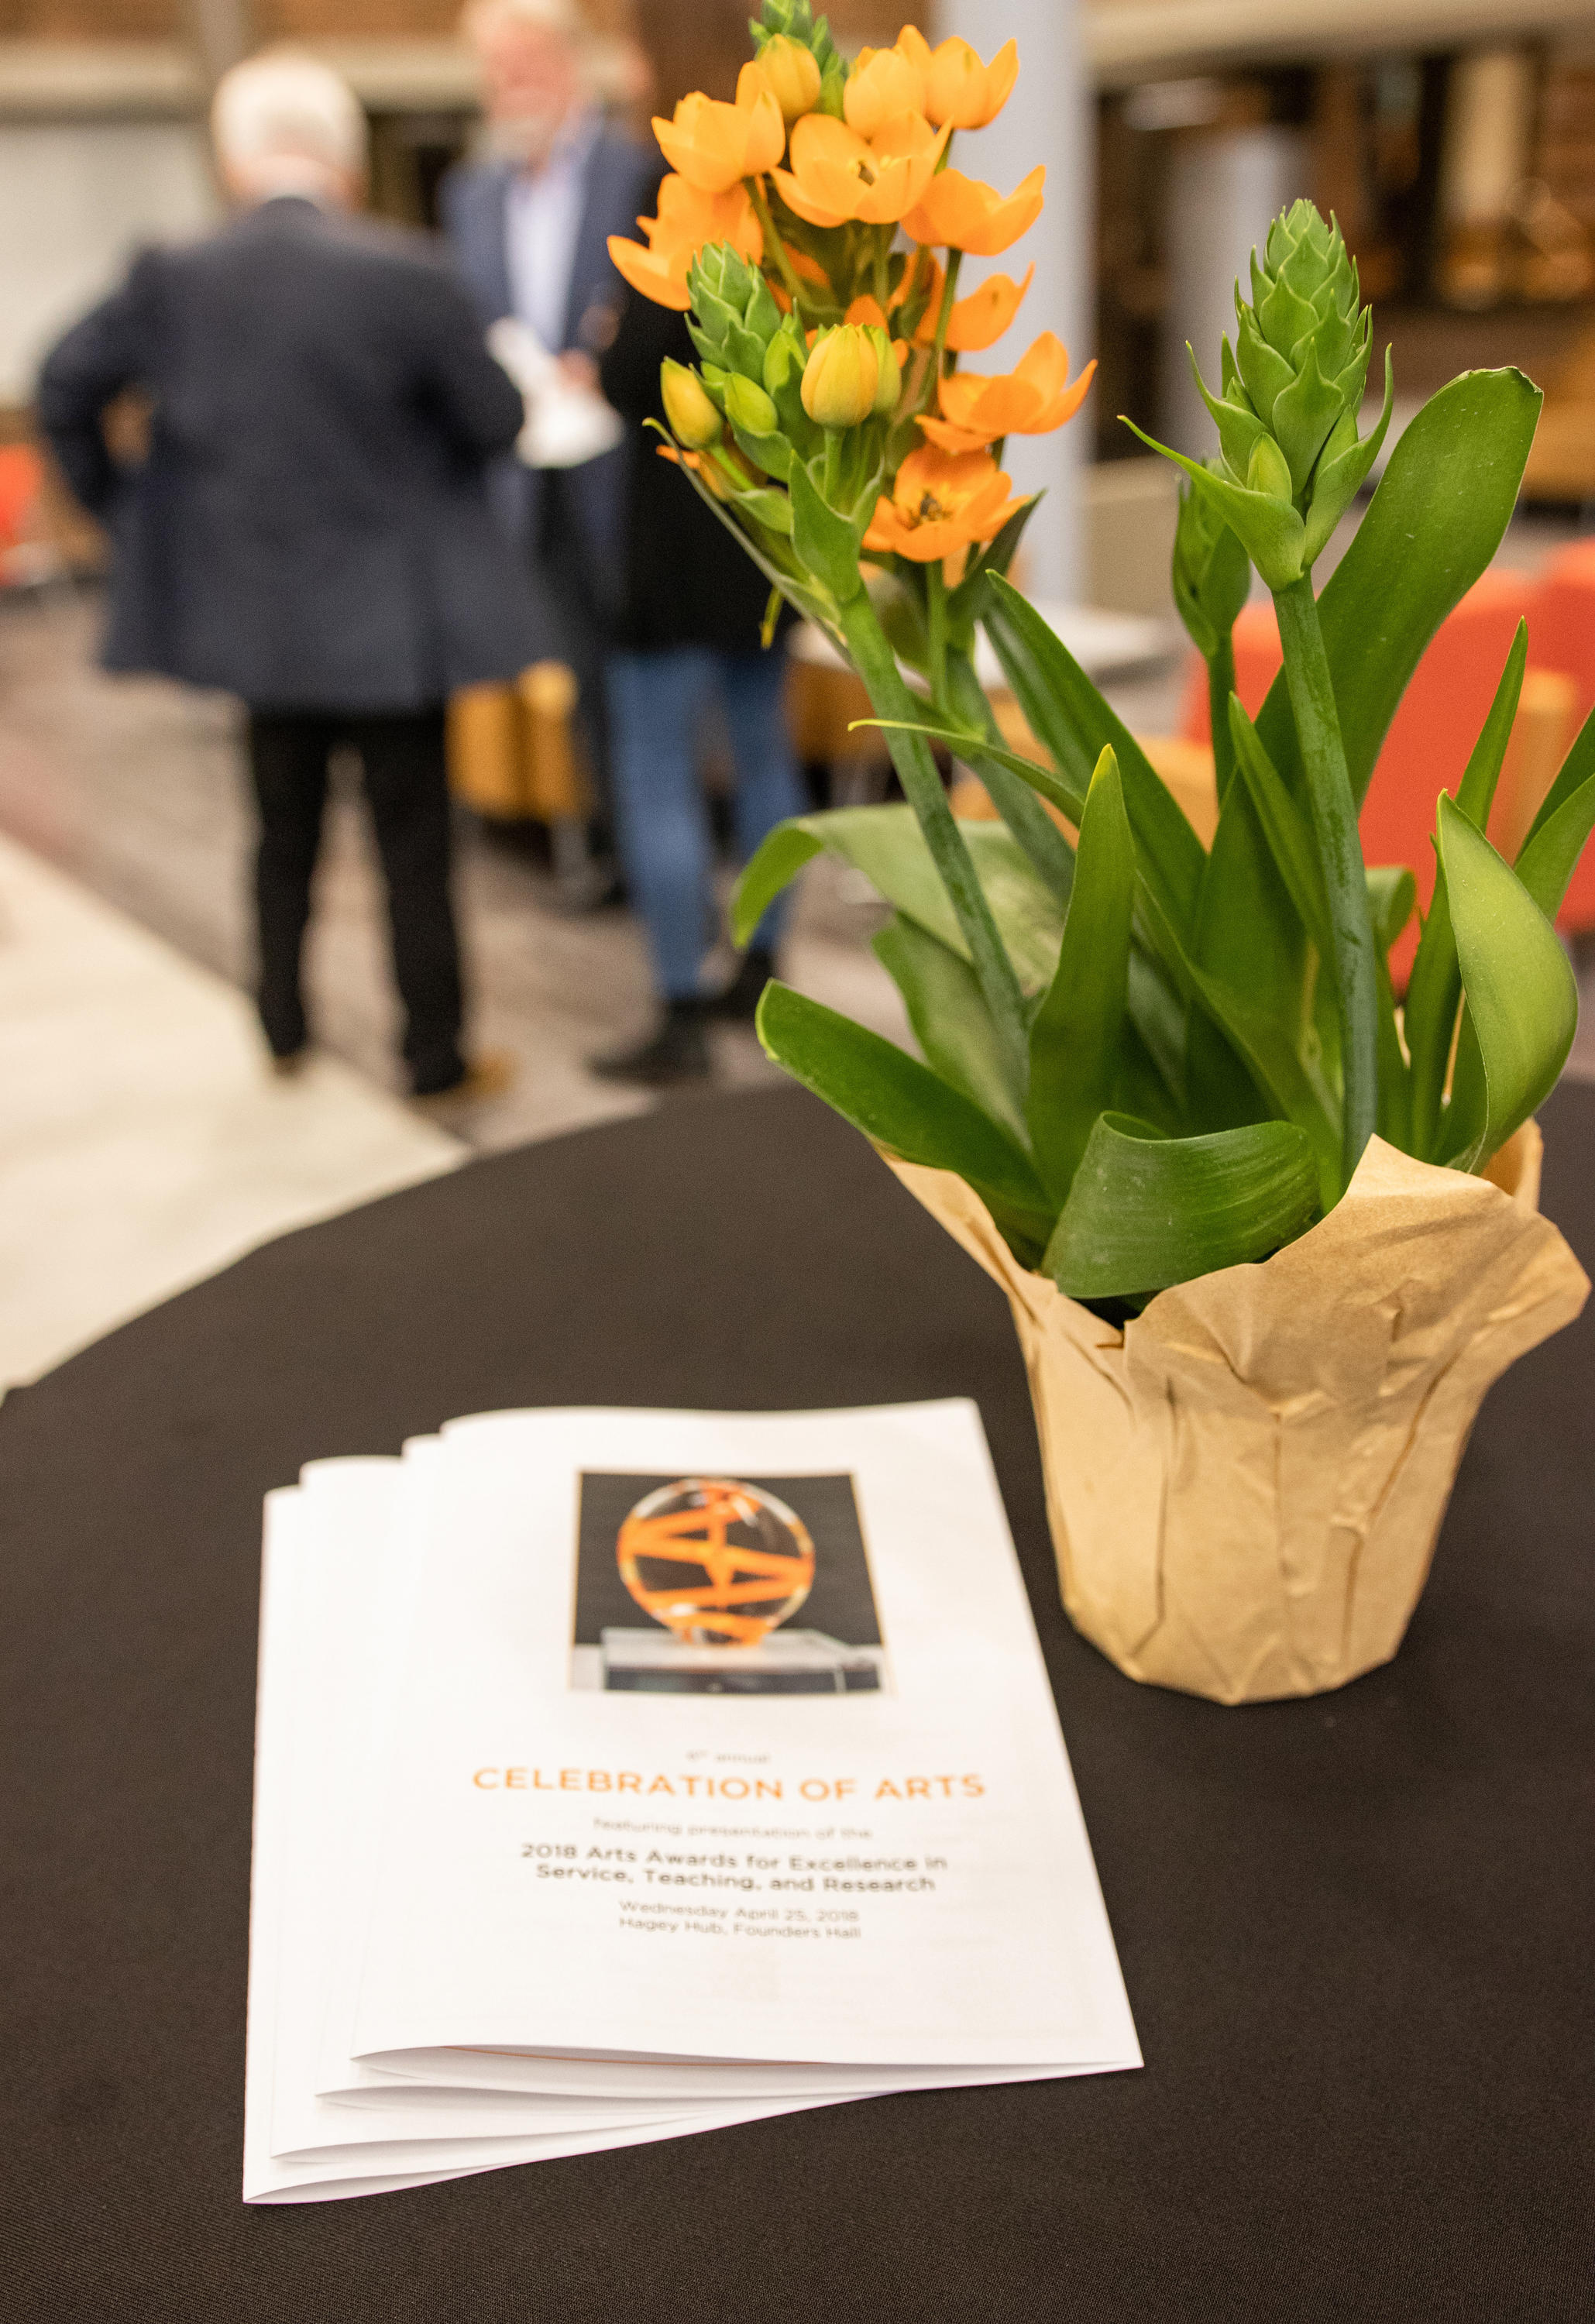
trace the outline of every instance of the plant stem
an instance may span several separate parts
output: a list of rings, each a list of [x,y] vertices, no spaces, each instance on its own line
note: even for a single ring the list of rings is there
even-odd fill
[[[890,236],[880,232],[877,236],[873,256],[874,295],[885,324],[888,313],[890,296],[889,261]]]
[[[743,180],[761,227],[765,255],[773,259],[797,312],[802,315],[804,295],[802,283],[775,226],[759,177],[753,176]]]
[[[1342,1069],[1342,1188],[1351,1179],[1378,1119],[1378,966],[1356,813],[1332,685],[1310,576],[1305,576],[1276,596],[1287,687],[1306,776],[1320,862],[1328,901]]]
[[[840,430],[827,428],[825,438],[823,495],[827,504],[834,510],[838,505],[840,491],[842,440]]]
[[[922,735],[893,730],[887,737],[893,762],[968,945],[974,972],[999,1042],[999,1062],[1019,1104],[1022,1106],[1028,1077],[1028,1038],[1019,986],[963,835],[952,813],[932,754]],[[851,657],[868,690],[878,715],[887,720],[918,722],[924,708],[909,692],[866,593],[862,590],[841,608],[842,624]]]
[[[1207,665],[1211,730],[1218,800],[1222,807],[1235,770],[1234,748],[1230,725],[1229,702],[1235,685],[1235,665],[1231,630],[1222,632],[1217,650]]]
[[[931,685],[935,700],[941,704],[946,697],[946,664],[948,632],[945,574],[940,562],[933,560],[925,567]]]
[[[943,371],[946,340],[963,253],[956,249],[949,249],[942,299],[936,323],[932,362],[928,376],[931,392],[927,404],[934,402]]]

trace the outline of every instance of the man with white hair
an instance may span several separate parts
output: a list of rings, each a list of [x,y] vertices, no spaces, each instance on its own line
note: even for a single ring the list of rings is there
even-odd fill
[[[211,120],[220,171],[240,215],[206,241],[143,254],[120,289],[67,335],[46,361],[39,387],[40,421],[77,496],[110,528],[115,548],[105,664],[228,690],[248,706],[248,754],[261,824],[255,871],[261,1019],[273,1061],[291,1072],[309,1043],[300,964],[333,753],[357,754],[387,885],[395,977],[404,1008],[403,1052],[418,1097],[478,1090],[492,1075],[469,1067],[460,1047],[462,1001],[457,940],[449,892],[449,816],[444,763],[444,702],[456,687],[511,679],[533,656],[532,610],[521,574],[489,509],[485,476],[522,424],[521,396],[487,353],[471,299],[423,238],[351,216],[364,180],[366,128],[358,103],[338,77],[310,57],[274,51],[235,68],[218,85]],[[112,457],[101,423],[106,406],[130,388],[146,396],[152,410],[148,459],[134,469]]]
[[[470,0],[462,23],[481,60],[486,121],[481,154],[451,173],[441,189],[442,221],[487,323],[511,316],[530,329],[577,382],[595,385],[597,359],[612,338],[624,288],[607,254],[611,234],[630,235],[659,171],[634,142],[608,125],[603,104],[623,51],[595,36],[576,0]],[[603,660],[623,586],[626,447],[569,469],[506,470],[496,482],[497,497],[527,560],[544,630],[541,654],[567,662],[577,678],[581,720],[602,791],[607,792]]]

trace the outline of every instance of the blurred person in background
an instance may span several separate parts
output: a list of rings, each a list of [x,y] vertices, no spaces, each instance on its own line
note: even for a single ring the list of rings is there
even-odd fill
[[[774,825],[807,807],[784,711],[786,655],[779,633],[768,650],[760,642],[769,584],[673,464],[657,456],[659,438],[642,423],[661,417],[660,363],[696,361],[684,316],[627,290],[612,343],[599,360],[602,392],[634,430],[625,524],[624,591],[607,674],[615,800],[627,889],[646,926],[659,1009],[658,1022],[641,1041],[590,1061],[601,1076],[657,1086],[702,1077],[712,1068],[706,1022],[713,1014],[750,1021],[773,967],[784,903],[766,913],[730,986],[716,996],[704,991],[705,965],[720,933],[712,887],[715,845],[700,772],[705,727],[717,698],[729,733],[734,773],[733,816],[738,852],[745,861]],[[639,0],[637,34],[652,70],[655,110],[666,117],[692,88],[729,101],[746,55],[746,8],[742,0],[700,0],[689,14],[674,0]],[[659,170],[643,208],[653,213]]]
[[[347,86],[309,58],[277,51],[237,67],[219,83],[211,120],[220,173],[241,215],[204,242],[141,255],[123,286],[65,337],[44,364],[39,420],[76,494],[112,531],[115,549],[105,665],[228,690],[243,698],[260,832],[255,876],[261,1023],[278,1069],[293,1071],[309,1042],[300,966],[333,752],[357,752],[387,886],[394,973],[404,1009],[403,1052],[417,1097],[486,1093],[508,1077],[501,1060],[466,1061],[458,945],[449,890],[450,829],[444,751],[444,699],[454,687],[513,678],[529,659],[531,606],[486,501],[485,466],[512,443],[523,420],[520,395],[488,354],[471,300],[421,238],[350,216],[364,180],[366,123]],[[148,459],[122,467],[107,449],[101,415],[130,388],[152,407]]]
[[[606,95],[622,95],[628,49],[596,38],[576,0],[473,0],[461,23],[481,61],[485,125],[480,153],[448,174],[439,192],[442,222],[487,324],[512,317],[562,362],[568,383],[596,392],[596,359],[612,337],[623,288],[607,254],[610,235],[633,233],[641,199],[653,181],[653,164],[632,138],[613,127],[604,106]],[[578,717],[600,798],[598,844],[604,844],[610,773],[602,663],[622,588],[622,535],[628,453],[624,447],[568,468],[531,469],[508,463],[494,479],[496,499],[532,575],[541,631],[537,658],[564,661],[576,679]],[[588,883],[587,900],[602,900],[610,884],[601,874]]]

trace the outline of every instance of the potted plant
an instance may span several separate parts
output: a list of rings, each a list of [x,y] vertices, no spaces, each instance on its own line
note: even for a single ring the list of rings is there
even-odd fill
[[[700,367],[667,367],[664,445],[772,582],[849,656],[888,738],[907,804],[807,816],[771,835],[741,881],[740,929],[822,848],[865,872],[894,913],[875,946],[903,995],[920,1058],[775,982],[758,1014],[766,1051],[853,1123],[1010,1296],[1030,1375],[1065,1602],[1074,1623],[1130,1675],[1235,1703],[1334,1687],[1394,1654],[1421,1590],[1461,1448],[1486,1388],[1511,1360],[1577,1314],[1589,1286],[1554,1227],[1537,1215],[1538,1107],[1571,1047],[1577,990],[1553,920],[1595,816],[1595,718],[1583,728],[1511,864],[1484,836],[1525,667],[1521,631],[1475,751],[1435,809],[1436,884],[1402,1005],[1388,959],[1416,907],[1410,871],[1363,864],[1357,812],[1390,720],[1429,639],[1493,556],[1511,512],[1542,399],[1516,370],[1466,374],[1434,397],[1401,436],[1350,547],[1320,595],[1312,569],[1371,472],[1391,416],[1359,434],[1372,327],[1339,230],[1302,202],[1269,228],[1208,401],[1220,450],[1186,471],[1173,576],[1176,603],[1210,667],[1220,818],[1207,850],[1139,746],[1007,574],[1037,502],[1014,500],[1000,464],[1006,437],[1064,425],[1090,383],[1046,334],[1005,377],[963,366],[1011,321],[1028,284],[1000,274],[957,297],[962,256],[1006,251],[1041,207],[1039,170],[1006,197],[952,165],[953,140],[998,114],[1018,70],[1012,44],[989,64],[955,39],[932,51],[912,28],[848,69],[803,0],[768,0],[734,106],[690,97],[657,132],[672,167],[644,244],[611,245],[629,280],[688,314]],[[1255,723],[1233,696],[1230,630],[1256,568],[1277,605],[1285,665]],[[1034,757],[1009,750],[973,668],[982,627],[1035,742]],[[955,820],[933,755],[939,743],[983,779],[998,819]]]

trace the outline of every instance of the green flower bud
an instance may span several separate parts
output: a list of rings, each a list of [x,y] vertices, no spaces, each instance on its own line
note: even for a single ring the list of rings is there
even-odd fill
[[[808,53],[818,69],[817,91],[800,110],[821,109],[841,119],[848,66],[831,37],[825,17],[815,18],[809,0],[765,0],[761,17],[751,23],[755,55],[762,67],[771,48],[783,42]],[[796,115],[785,114],[788,122]],[[778,89],[778,102],[784,103]]]
[[[1282,451],[1270,437],[1262,434],[1255,442],[1248,466],[1245,480],[1248,490],[1288,502],[1292,496],[1290,468]]]
[[[667,419],[677,440],[694,451],[706,448],[719,440],[723,426],[722,418],[696,373],[668,358],[660,364],[661,396]]]
[[[698,253],[687,277],[693,309],[688,327],[701,356],[720,367],[755,381],[761,377],[766,348],[779,328],[782,318],[761,272],[750,265],[730,244],[719,243],[707,245]]]
[[[894,410],[899,395],[901,376],[892,344],[886,331],[878,326],[866,326],[866,333],[877,355],[879,375],[872,410],[875,416],[887,416]]]
[[[1171,574],[1175,604],[1185,628],[1205,659],[1212,660],[1248,599],[1250,570],[1244,547],[1203,492],[1188,483],[1182,485]],[[1209,473],[1222,473],[1222,464],[1212,460],[1206,464]]]
[[[857,426],[871,415],[880,382],[880,358],[869,329],[844,324],[821,333],[809,355],[801,384],[801,401],[810,419],[828,429],[844,429]]]
[[[1325,222],[1310,202],[1299,201],[1272,225],[1263,254],[1251,256],[1251,303],[1236,292],[1238,327],[1235,347],[1223,341],[1220,396],[1212,395],[1192,355],[1197,383],[1219,432],[1223,463],[1204,471],[1181,459],[1216,515],[1226,518],[1270,588],[1287,586],[1309,568],[1369,472],[1388,429],[1392,388],[1388,368],[1385,412],[1371,438],[1360,443],[1356,429],[1370,353],[1371,313],[1361,306],[1356,269],[1336,224]]]
[[[766,350],[762,369],[762,385],[770,395],[778,395],[795,373],[800,373],[804,365],[805,353],[789,330],[784,329],[770,341]]]
[[[750,435],[758,437],[773,435],[779,431],[779,417],[774,402],[762,387],[739,375],[733,375],[727,380],[725,390],[725,412],[732,424]]]

